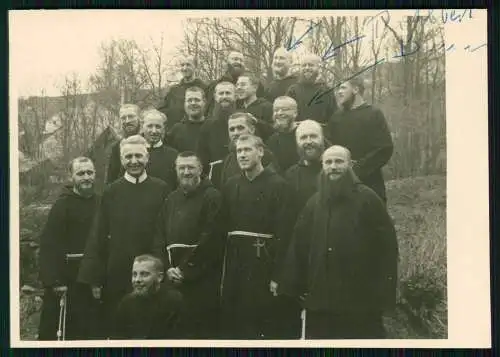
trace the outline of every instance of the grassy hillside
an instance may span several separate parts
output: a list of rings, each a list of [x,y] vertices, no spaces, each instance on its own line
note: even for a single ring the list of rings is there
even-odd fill
[[[384,319],[390,338],[404,339],[409,338],[447,338],[446,270],[446,180],[444,176],[428,176],[387,182],[388,208],[397,229],[400,250],[398,304],[396,311]],[[28,192],[23,189],[21,202],[27,203],[21,207],[21,233],[25,253],[22,257],[21,284],[36,285],[36,236],[44,222],[48,210],[43,208],[55,198],[37,196],[35,202],[30,202]],[[35,338],[39,318],[40,298],[35,298],[34,294],[21,293],[21,338],[31,340]]]

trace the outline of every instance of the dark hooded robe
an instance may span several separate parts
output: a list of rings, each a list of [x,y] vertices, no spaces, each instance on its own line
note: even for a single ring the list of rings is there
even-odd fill
[[[108,185],[123,175],[123,169],[120,156],[120,140],[112,146],[111,152],[107,169],[106,182]]]
[[[223,202],[220,223],[225,243],[225,254],[221,292],[221,303],[223,323],[222,338],[237,339],[263,339],[284,338],[284,330],[278,313],[281,299],[272,295],[269,287],[270,281],[275,279],[282,262],[282,258],[287,246],[290,233],[290,204],[291,194],[290,189],[284,179],[269,168],[265,168],[252,182],[243,174],[231,178],[223,188]],[[257,238],[254,234],[261,234]]]
[[[265,142],[268,137],[272,135],[274,131],[273,124],[273,105],[269,102],[263,98],[257,98],[256,100],[246,107],[240,102],[238,106],[238,111],[246,112],[251,114],[259,121],[255,124],[256,128],[256,135],[260,136]]]
[[[381,199],[370,188],[360,183],[354,174],[345,174],[342,178],[342,194],[329,195],[320,190],[310,198],[300,215],[295,226],[292,239],[279,282],[280,292],[293,296],[305,297],[304,305],[307,311],[306,320],[306,338],[336,339],[347,338],[384,338],[382,315],[385,310],[395,307],[398,257],[398,245],[394,226]]]
[[[367,104],[363,104],[353,109],[337,112],[331,119],[329,123],[329,132],[332,145],[339,145],[345,147],[350,150],[352,158],[355,162],[353,167],[356,174],[362,182],[376,192],[383,201],[386,201],[385,185],[382,173],[382,167],[387,164],[391,157],[393,152],[393,144],[391,135],[385,118],[383,114],[379,109]]]
[[[219,184],[222,166],[222,163],[229,151],[228,118],[233,111],[216,110],[215,116],[206,120],[200,130],[197,152],[203,165],[203,172],[204,176],[210,175],[211,167],[210,163],[214,162],[211,179],[217,188]],[[219,161],[216,165],[215,163]]]
[[[241,171],[237,159],[236,150],[233,148],[230,153],[226,157],[222,165],[221,180],[220,188],[233,176],[238,175],[242,172]],[[281,173],[281,169],[274,155],[268,148],[264,148],[264,153],[262,159],[262,164],[264,167],[268,167],[278,173]]]
[[[206,94],[207,84],[200,79],[197,78],[187,83],[183,77],[179,83],[172,86],[169,90],[164,99],[162,104],[157,109],[162,112],[167,116],[166,129],[167,131],[184,118],[185,112],[184,106],[185,98],[185,93],[188,88],[193,87],[198,87],[205,91]]]
[[[114,311],[117,303],[123,296],[131,290],[131,271],[134,257],[144,254],[152,254],[154,237],[157,218],[164,200],[171,190],[168,184],[154,177],[148,176],[143,177],[133,183],[125,177],[120,178],[107,187],[104,192],[99,210],[94,222],[92,230],[85,249],[85,255],[79,271],[79,281],[94,286],[103,286],[103,300],[108,312]]]
[[[158,219],[158,227],[154,247],[155,254],[163,260],[167,271],[170,267],[179,267],[183,273],[184,279],[181,284],[175,284],[176,288],[182,293],[186,307],[185,312],[180,318],[179,334],[183,339],[214,338],[217,330],[216,323],[220,273],[221,264],[220,259],[214,259],[210,256],[204,256],[197,251],[197,245],[213,237],[217,217],[221,206],[221,193],[215,189],[209,180],[205,179],[200,182],[199,186],[190,192],[185,192],[181,187],[169,194],[164,203]]]
[[[281,79],[273,79],[266,88],[266,92],[265,97],[269,102],[273,103],[276,98],[281,96],[285,96],[290,86],[297,83],[298,79],[298,75],[289,75]]]
[[[185,117],[182,121],[174,125],[168,134],[167,141],[170,145],[173,148],[179,152],[190,151],[196,152],[198,146],[198,142],[202,126],[205,120],[196,121],[190,120]]]
[[[181,338],[178,328],[179,324],[179,317],[183,308],[183,298],[180,292],[171,288],[170,284],[161,282],[160,289],[145,296],[136,295],[131,292],[122,298],[117,307],[113,317],[113,326],[111,335],[111,339],[153,339],[157,340],[164,339],[176,339]]]
[[[295,129],[285,132],[276,131],[274,134],[269,137],[265,145],[273,152],[280,167],[284,172],[293,165],[297,163],[299,159],[297,148],[296,138],[295,133]]]
[[[314,120],[322,124],[326,125],[331,116],[337,111],[337,104],[332,90],[323,82],[310,83],[299,80],[296,84],[292,85],[287,91],[287,95],[295,99],[297,103],[298,113],[296,121],[302,121],[308,119]]]
[[[60,298],[54,293],[53,288],[59,286],[67,286],[67,310],[65,340],[89,339],[97,336],[96,328],[98,308],[97,302],[92,297],[90,288],[86,285],[77,282],[77,275],[93,218],[97,210],[99,200],[99,196],[84,197],[75,193],[72,186],[66,186],[50,210],[47,222],[40,237],[39,276],[44,288],[43,303],[38,334],[40,340],[57,340],[56,334],[59,322]]]
[[[322,168],[321,162],[317,161],[312,161],[306,162],[303,160],[300,161],[288,169],[284,176],[293,189],[294,190],[295,204],[297,211],[297,215],[298,215],[312,195],[317,192],[319,176],[318,176]]]

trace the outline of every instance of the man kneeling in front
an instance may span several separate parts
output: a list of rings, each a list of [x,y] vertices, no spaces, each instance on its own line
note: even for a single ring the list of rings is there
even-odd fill
[[[140,255],[134,259],[132,271],[132,281],[133,291],[125,296],[118,305],[114,320],[113,339],[165,339],[176,338],[177,323],[182,303],[182,295],[168,284],[163,282],[164,276],[164,266],[161,260],[151,255]]]

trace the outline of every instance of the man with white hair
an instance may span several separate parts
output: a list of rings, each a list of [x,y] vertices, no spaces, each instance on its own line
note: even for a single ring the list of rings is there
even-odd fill
[[[337,105],[331,89],[322,81],[318,81],[320,69],[321,59],[318,55],[312,54],[307,54],[302,58],[301,65],[300,80],[296,83],[288,88],[287,95],[295,99],[298,106],[298,110],[297,121],[301,121],[307,119],[312,119],[317,121],[322,124],[326,125],[333,114],[337,109]]]
[[[295,135],[295,120],[297,116],[297,103],[293,98],[285,96],[281,96],[276,98],[273,105],[273,116],[275,133],[267,140],[266,144],[276,157],[280,167],[284,172],[291,166],[298,162],[298,158],[297,147]]]
[[[226,61],[226,66],[227,70],[220,78],[212,82],[207,90],[207,105],[206,112],[207,116],[211,117],[213,113],[214,108],[216,101],[214,97],[216,87],[219,83],[224,82],[229,82],[235,85],[238,79],[246,70],[244,60],[244,55],[239,51],[233,51],[235,50],[229,52]],[[257,97],[263,97],[265,93],[264,88],[260,82],[256,92]]]
[[[101,290],[106,312],[112,312],[116,307],[116,303],[127,293],[131,290],[130,277],[130,270],[134,257],[152,252],[156,223],[156,219],[166,196],[172,189],[162,180],[148,175],[146,168],[149,157],[147,149],[147,142],[141,135],[135,135],[122,140],[120,146],[121,160],[125,170],[124,175],[106,188],[101,201],[85,251],[84,257],[80,267],[79,276],[79,281],[90,285],[95,299],[101,299]]]
[[[147,144],[149,155],[149,159],[145,170],[153,177],[159,178],[165,182],[174,190],[177,186],[177,181],[175,169],[175,161],[178,154],[177,150],[174,149],[166,144],[163,140],[165,132],[165,124],[167,120],[166,115],[157,110],[154,109],[146,111],[143,115],[142,133],[147,142]]]
[[[185,114],[184,107],[186,90],[191,87],[199,87],[205,91],[207,87],[207,83],[196,77],[196,69],[197,65],[194,56],[189,55],[180,59],[178,64],[180,73],[182,74],[182,78],[179,83],[170,87],[161,105],[157,108],[166,115],[168,119],[166,129],[167,133],[173,126],[184,118]]]
[[[350,151],[340,146],[331,146],[323,154],[318,190],[308,201],[296,223],[287,255],[278,283],[278,288],[282,293],[303,299],[306,312],[305,339],[378,339],[386,337],[382,321],[383,313],[395,308],[398,256],[398,244],[394,225],[382,201],[375,192],[360,182],[353,171]]]
[[[295,74],[289,74],[289,71],[292,64],[292,56],[291,52],[281,46],[274,53],[272,65],[273,75],[273,79],[266,88],[266,99],[272,103],[276,100],[275,99],[286,94],[289,87],[297,82],[298,78]]]
[[[290,167],[286,172],[285,177],[295,191],[297,214],[303,208],[309,198],[316,192],[318,183],[318,176],[321,169],[321,156],[325,148],[325,140],[322,126],[317,122],[313,120],[305,120],[299,124],[295,132],[296,142],[300,159],[297,163]]]
[[[133,135],[137,135],[140,130],[140,109],[138,105],[129,103],[127,104],[123,104],[120,108],[119,115],[122,126],[123,133],[123,137],[126,138]],[[110,184],[111,183],[123,175],[123,168],[121,164],[120,153],[120,142],[118,142],[112,147],[107,172],[106,183]]]

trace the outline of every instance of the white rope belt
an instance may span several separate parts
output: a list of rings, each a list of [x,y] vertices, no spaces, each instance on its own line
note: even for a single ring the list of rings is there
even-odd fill
[[[272,239],[274,235],[270,234],[260,233],[245,231],[232,231],[228,233],[228,237],[238,236],[243,237],[248,237],[264,239]]]
[[[218,160],[216,161],[210,162],[209,164],[210,168],[208,178],[210,179],[212,178],[213,168],[215,165],[223,163],[223,160]]]
[[[174,243],[167,246],[166,248],[168,256],[169,262],[172,266],[172,261],[171,250],[177,248],[195,248],[199,245],[194,244],[192,245],[178,243]]]
[[[74,260],[83,258],[84,254],[82,253],[69,253],[67,254],[66,255],[66,260]]]

